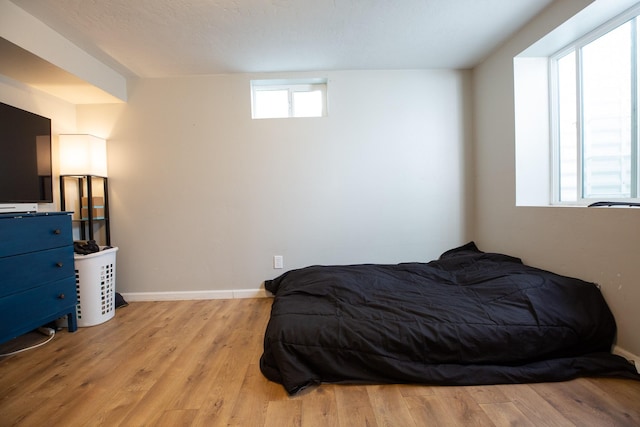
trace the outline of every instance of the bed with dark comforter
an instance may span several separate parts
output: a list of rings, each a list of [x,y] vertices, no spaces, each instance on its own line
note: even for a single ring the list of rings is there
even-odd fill
[[[282,384],[288,393],[293,394],[307,386],[324,382],[375,383],[422,383],[446,385],[460,385],[560,381],[582,376],[610,376],[640,379],[634,365],[621,357],[610,354],[616,331],[615,321],[597,285],[524,265],[520,259],[505,255],[481,252],[473,242],[464,246],[445,252],[438,260],[427,263],[405,263],[394,265],[313,266],[290,271],[273,280],[265,282],[266,289],[275,294],[271,315],[264,337],[264,352],[260,361],[261,370],[268,379]]]

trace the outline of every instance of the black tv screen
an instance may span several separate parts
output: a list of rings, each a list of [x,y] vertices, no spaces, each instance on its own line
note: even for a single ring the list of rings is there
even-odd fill
[[[0,203],[53,203],[52,186],[51,129],[51,119],[5,104],[0,102]]]

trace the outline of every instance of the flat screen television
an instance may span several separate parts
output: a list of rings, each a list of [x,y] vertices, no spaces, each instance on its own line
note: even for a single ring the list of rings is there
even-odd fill
[[[37,206],[37,203],[53,203],[53,191],[51,141],[51,120],[47,118],[0,102],[0,212],[9,211],[20,211],[21,206]],[[11,208],[15,204],[19,208]]]

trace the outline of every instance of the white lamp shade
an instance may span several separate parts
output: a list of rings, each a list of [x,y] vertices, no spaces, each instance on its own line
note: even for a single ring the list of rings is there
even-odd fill
[[[59,135],[59,143],[60,175],[91,175],[107,177],[107,163],[106,140],[87,134],[68,135]]]

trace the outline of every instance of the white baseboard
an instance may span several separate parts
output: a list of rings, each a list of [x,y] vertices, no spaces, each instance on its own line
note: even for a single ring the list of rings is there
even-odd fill
[[[630,360],[634,362],[637,371],[640,373],[640,356],[636,355],[621,348],[617,346],[614,346],[613,351],[613,353],[623,357],[628,360]]]
[[[272,296],[269,292],[264,289],[241,289],[239,290],[214,290],[192,291],[158,292],[140,292],[122,293],[123,298],[128,302],[143,301],[166,301],[189,300],[224,299],[253,298],[264,298]]]

